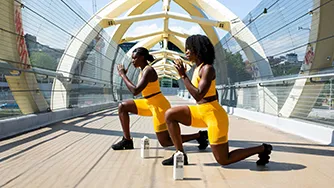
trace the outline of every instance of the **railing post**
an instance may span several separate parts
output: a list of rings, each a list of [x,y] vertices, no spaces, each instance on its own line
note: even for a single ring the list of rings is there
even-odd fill
[[[332,86],[333,78],[331,78],[330,81],[330,89],[329,102],[329,110],[333,109],[332,108],[332,104],[333,106],[332,101]]]
[[[263,113],[265,113],[265,87],[266,86],[262,87],[263,91]]]

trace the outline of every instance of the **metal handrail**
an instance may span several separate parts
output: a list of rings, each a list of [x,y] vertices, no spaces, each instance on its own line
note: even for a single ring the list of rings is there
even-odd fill
[[[282,82],[294,80],[305,79],[315,78],[330,77],[334,77],[334,73],[329,73],[327,74],[321,74],[305,76],[298,76],[290,78],[280,79],[271,80],[261,81],[254,82],[241,84],[235,84],[236,87],[241,86],[252,85],[256,85],[260,84],[259,85],[267,83]]]
[[[69,82],[73,80],[73,79],[78,80],[80,80],[97,84],[107,85],[111,85],[111,83],[106,81],[97,80],[91,79],[93,78],[88,78],[84,76],[80,76],[66,77],[61,73],[56,72],[49,70],[41,68],[33,67],[30,69],[23,69],[17,68],[8,64],[0,63],[0,67],[3,69],[8,69],[6,70],[12,71],[14,70],[20,72],[19,74],[22,72],[33,73],[43,75],[50,77],[53,77],[61,80],[65,80]],[[113,83],[114,86],[122,86],[119,84]]]

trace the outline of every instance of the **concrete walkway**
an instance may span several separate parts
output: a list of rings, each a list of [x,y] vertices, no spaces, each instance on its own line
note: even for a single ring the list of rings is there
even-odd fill
[[[69,120],[7,140],[0,142],[0,187],[110,187],[115,188],[131,187],[135,188],[142,187],[162,188],[179,187],[254,187],[258,188],[265,187],[317,187],[326,188],[334,187],[334,147],[324,146],[299,137],[281,132],[263,125],[230,115],[230,149],[254,146],[266,142],[273,144],[274,148],[270,162],[266,168],[258,168],[255,163],[257,155],[246,160],[223,168],[215,162],[210,147],[204,152],[198,152],[196,142],[188,143],[185,148],[188,154],[190,165],[185,167],[185,181],[173,181],[172,167],[167,167],[160,165],[163,159],[172,155],[174,148],[163,149],[156,140],[152,125],[152,121],[150,117],[131,116],[131,129],[135,144],[135,149],[128,151],[113,151],[110,146],[121,138],[122,133],[116,111],[109,110]],[[140,159],[140,139],[145,135],[151,138],[151,159]],[[173,105],[182,105],[190,103],[177,97],[168,97]],[[183,127],[182,132],[187,133],[197,132],[198,129]]]

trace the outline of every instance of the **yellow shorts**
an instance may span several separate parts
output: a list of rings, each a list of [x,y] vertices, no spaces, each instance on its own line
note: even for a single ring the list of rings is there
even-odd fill
[[[155,132],[162,132],[167,130],[167,126],[165,120],[165,113],[171,106],[169,102],[164,96],[164,95],[160,93],[160,94],[154,96],[148,99],[135,99],[134,101],[137,108],[138,114],[138,115],[145,116],[153,116],[153,123]]]
[[[228,140],[228,127],[229,123],[228,116],[224,109],[222,108],[218,102],[219,101],[213,101],[207,103],[194,105],[190,105],[188,106],[190,110],[191,114],[191,126],[199,128],[208,128],[208,136],[210,144],[215,145],[226,143]]]

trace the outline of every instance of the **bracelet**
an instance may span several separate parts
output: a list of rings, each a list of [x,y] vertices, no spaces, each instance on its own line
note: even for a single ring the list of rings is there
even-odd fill
[[[181,78],[184,79],[188,76],[185,75],[182,75]]]

